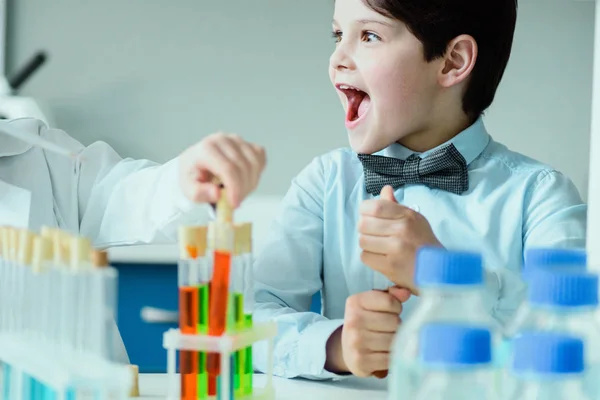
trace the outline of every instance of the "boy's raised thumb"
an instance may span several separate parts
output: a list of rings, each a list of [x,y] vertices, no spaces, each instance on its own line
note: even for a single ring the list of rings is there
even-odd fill
[[[388,185],[387,185],[382,188],[382,189],[380,193],[380,197],[381,199],[391,201],[397,203],[397,201],[394,195],[394,191],[392,187]]]

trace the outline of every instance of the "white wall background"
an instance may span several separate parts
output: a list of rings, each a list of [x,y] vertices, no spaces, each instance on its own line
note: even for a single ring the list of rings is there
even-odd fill
[[[13,71],[38,49],[46,49],[50,55],[50,62],[21,92],[41,99],[59,126],[84,143],[100,140],[108,141],[124,156],[145,157],[162,162],[174,156],[189,144],[218,129],[236,132],[267,147],[269,167],[258,191],[264,194],[284,194],[293,176],[316,155],[347,144],[341,108],[327,78],[327,63],[333,44],[330,34],[333,0],[277,0],[113,0],[91,1],[67,0],[11,0],[9,4],[9,71]],[[493,136],[513,149],[551,164],[571,177],[586,199],[587,187],[591,101],[594,3],[590,1],[548,0],[521,0],[513,56],[495,102],[485,118]]]

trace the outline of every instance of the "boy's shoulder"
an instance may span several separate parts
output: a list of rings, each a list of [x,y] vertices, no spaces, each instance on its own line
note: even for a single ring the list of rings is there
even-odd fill
[[[545,175],[554,173],[559,174],[561,173],[550,165],[516,151],[510,149],[505,145],[492,139],[483,151],[478,159],[475,160],[475,166],[479,163],[492,163],[492,167],[499,172],[504,172],[509,175],[517,177],[522,177],[525,175]]]

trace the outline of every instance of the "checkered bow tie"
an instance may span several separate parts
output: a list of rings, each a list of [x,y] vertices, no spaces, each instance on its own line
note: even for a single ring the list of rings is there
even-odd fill
[[[461,194],[468,189],[468,172],[466,160],[454,146],[452,143],[438,150],[423,158],[413,154],[405,160],[376,155],[358,154],[359,161],[363,164],[366,189],[368,193],[378,195],[385,185],[390,185],[395,189],[406,184],[422,184],[432,188],[436,188],[457,194]]]

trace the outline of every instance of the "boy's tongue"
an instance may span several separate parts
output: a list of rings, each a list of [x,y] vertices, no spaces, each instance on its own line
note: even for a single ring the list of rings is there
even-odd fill
[[[367,94],[363,92],[364,93],[354,95],[349,97],[348,102],[348,107],[347,118],[350,122],[360,118],[364,114],[368,108],[370,104],[370,98]]]

